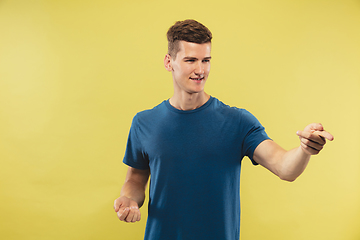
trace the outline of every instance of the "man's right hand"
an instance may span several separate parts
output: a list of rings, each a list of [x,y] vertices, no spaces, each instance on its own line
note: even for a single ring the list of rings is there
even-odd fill
[[[130,223],[130,222],[133,223],[141,220],[141,215],[137,202],[127,197],[123,196],[118,198],[114,201],[114,209],[118,216],[119,220]]]

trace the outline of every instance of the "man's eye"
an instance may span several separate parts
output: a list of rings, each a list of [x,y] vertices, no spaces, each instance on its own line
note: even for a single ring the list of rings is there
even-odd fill
[[[210,60],[206,59],[208,60],[203,60],[203,62],[210,62]]]
[[[186,60],[186,62],[194,62],[196,60],[188,59],[190,60]]]

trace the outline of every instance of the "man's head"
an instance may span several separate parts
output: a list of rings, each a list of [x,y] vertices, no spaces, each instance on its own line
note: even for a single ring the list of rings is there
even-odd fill
[[[202,24],[192,19],[182,21],[178,21],[171,27],[169,29],[167,33],[168,45],[168,53],[174,60],[177,54],[180,49],[179,42],[182,41],[196,43],[200,44],[207,43],[211,43],[212,35],[209,29]]]
[[[164,65],[167,70],[172,72],[175,94],[188,93],[192,94],[195,93],[204,93],[204,86],[210,71],[211,47],[211,43],[212,35],[208,28],[194,20],[177,21],[169,30],[167,34],[169,42],[169,50],[164,59]]]

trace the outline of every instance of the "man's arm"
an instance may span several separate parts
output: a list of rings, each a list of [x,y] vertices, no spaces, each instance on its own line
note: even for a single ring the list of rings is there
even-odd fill
[[[322,124],[314,123],[309,125],[302,131],[298,131],[297,134],[300,139],[300,147],[287,151],[271,140],[266,140],[259,144],[254,152],[253,159],[258,163],[277,175],[280,179],[288,181],[294,181],[305,169],[309,161],[311,155],[317,155],[323,148],[327,139],[331,141],[335,138],[332,135],[324,130]]]
[[[117,213],[118,217],[121,221],[129,222],[133,222],[140,221],[141,217],[139,208],[143,205],[145,198],[145,192],[147,184],[150,174],[150,170],[141,170],[130,167],[129,166],[126,178],[119,197],[114,202],[114,208]]]

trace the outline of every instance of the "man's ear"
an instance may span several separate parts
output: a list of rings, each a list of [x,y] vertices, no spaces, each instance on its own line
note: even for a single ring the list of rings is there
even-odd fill
[[[164,60],[164,65],[166,70],[170,72],[174,69],[172,69],[171,56],[168,54],[166,54]]]

